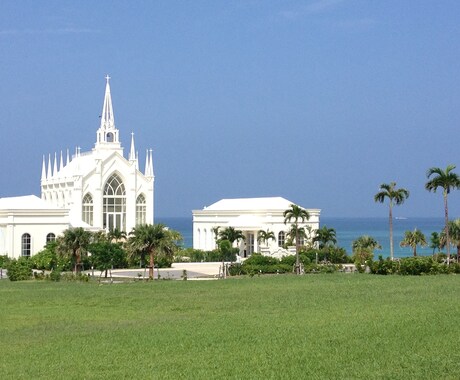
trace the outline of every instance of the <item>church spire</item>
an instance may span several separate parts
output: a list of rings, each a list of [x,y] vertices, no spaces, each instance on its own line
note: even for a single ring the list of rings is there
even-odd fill
[[[105,94],[102,113],[101,120],[101,124],[100,128],[103,129],[112,129],[115,127],[111,95],[110,88],[110,86],[109,82],[110,78],[108,75],[105,77],[106,81],[106,85]]]
[[[106,81],[106,86],[104,99],[102,113],[100,117],[100,127],[97,132],[97,138],[96,147],[104,146],[106,150],[107,149],[120,148],[119,137],[119,132],[115,126],[114,117],[111,94],[109,79],[110,81],[110,77],[108,75],[105,77]]]
[[[135,151],[134,140],[134,134],[132,131],[131,136],[131,146],[129,156],[129,161],[135,161],[136,159]]]
[[[145,170],[145,176],[149,176],[149,171],[150,173],[149,166],[150,163],[149,158],[149,152],[147,148],[146,153]]]
[[[55,151],[54,159],[53,174],[51,175],[56,176],[58,171],[57,166],[57,154]]]
[[[63,169],[64,165],[63,160],[63,156],[62,151],[61,149],[60,156],[60,160],[59,171],[60,173]]]
[[[49,154],[48,159],[47,177],[47,179],[50,179],[52,177],[51,160],[51,154]]]

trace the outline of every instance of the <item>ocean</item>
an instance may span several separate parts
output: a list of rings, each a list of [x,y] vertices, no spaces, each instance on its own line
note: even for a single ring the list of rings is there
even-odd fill
[[[389,231],[388,218],[345,218],[321,217],[321,227],[325,226],[336,229],[337,245],[345,249],[350,255],[352,250],[352,242],[362,235],[369,235],[373,237],[382,245],[382,249],[375,251],[376,256],[381,255],[384,257],[388,257],[390,253],[389,242]],[[413,255],[411,247],[400,247],[399,243],[403,240],[404,232],[416,228],[420,230],[425,234],[428,245],[430,244],[430,237],[432,232],[441,232],[444,226],[444,218],[417,218],[395,219],[393,223],[394,245],[394,257],[405,257]],[[157,218],[156,222],[165,224],[172,229],[179,231],[182,235],[184,239],[183,246],[187,248],[193,246],[192,218],[182,217],[178,218],[166,217],[161,218]],[[431,255],[433,250],[428,247],[417,247],[417,255]]]

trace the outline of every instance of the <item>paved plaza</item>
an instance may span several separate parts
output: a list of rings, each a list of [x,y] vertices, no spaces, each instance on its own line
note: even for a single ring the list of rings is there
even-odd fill
[[[156,278],[164,279],[175,279],[173,280],[183,279],[185,273],[188,280],[198,280],[217,279],[219,276],[219,271],[222,263],[216,262],[207,262],[205,263],[173,263],[171,268],[155,268],[154,273],[155,280]],[[116,269],[112,270],[112,278],[126,278],[141,279],[148,278],[148,268],[131,269]],[[100,275],[100,271],[95,270],[93,271],[89,270],[84,272],[97,277]]]

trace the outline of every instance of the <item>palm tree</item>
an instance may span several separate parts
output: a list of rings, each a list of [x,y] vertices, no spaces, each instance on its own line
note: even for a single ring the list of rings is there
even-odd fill
[[[431,233],[430,242],[430,248],[434,249],[433,250],[433,257],[435,253],[436,248],[437,249],[439,253],[441,246],[440,236],[437,232],[433,232]]]
[[[396,189],[396,182],[392,182],[389,184],[384,183],[380,185],[379,191],[374,197],[374,201],[377,202],[384,203],[387,197],[389,201],[389,218],[390,240],[390,257],[392,261],[394,257],[393,238],[393,221],[392,210],[394,205],[401,205],[409,196],[409,191],[403,188]]]
[[[328,228],[325,224],[323,227],[317,230],[316,231],[315,238],[314,236],[313,241],[318,243],[318,249],[322,249],[329,246],[334,246],[337,242],[336,236],[336,232],[334,228]]]
[[[289,209],[288,209],[283,212],[284,220],[284,224],[290,223],[292,219],[294,221],[293,225],[296,231],[296,266],[295,270],[296,274],[300,274],[299,246],[298,225],[300,221],[302,223],[309,220],[310,216],[308,211],[295,204],[291,204]]]
[[[276,238],[274,232],[267,229],[266,231],[262,230],[259,230],[257,236],[257,241],[260,246],[260,243],[263,242],[268,245],[268,241],[271,240],[276,240]]]
[[[413,256],[416,257],[417,255],[416,249],[417,245],[426,246],[427,244],[425,236],[421,231],[416,228],[415,227],[414,231],[405,231],[404,239],[401,241],[400,246],[403,247],[412,247],[413,251]]]
[[[429,180],[425,185],[426,190],[435,192],[439,187],[443,188],[444,207],[445,221],[446,243],[447,248],[447,254],[448,264],[450,261],[450,240],[448,224],[449,221],[448,216],[448,202],[447,198],[449,193],[451,189],[456,189],[460,187],[460,177],[452,171],[457,167],[454,165],[448,165],[445,170],[437,167],[433,167],[428,170],[426,175]]]
[[[58,252],[62,255],[70,255],[74,264],[74,269],[75,273],[80,272],[81,268],[81,261],[82,255],[86,253],[88,247],[91,242],[92,235],[91,232],[87,231],[80,227],[76,228],[70,228],[64,231],[62,236],[58,237],[57,242],[57,248]]]
[[[297,238],[299,242],[299,246],[304,244],[306,237],[307,239],[307,234],[305,228],[303,227],[297,227],[296,229],[295,225],[291,225],[290,231],[287,234],[287,235],[289,239],[287,245],[292,245],[292,241],[297,243]]]
[[[450,243],[456,246],[457,250],[457,263],[459,258],[460,250],[460,219],[456,219],[448,222],[448,227],[449,233]],[[447,235],[444,230],[441,234],[440,240],[440,244],[442,247],[446,246],[447,242]]]
[[[373,259],[375,249],[380,249],[382,248],[378,241],[374,238],[368,235],[363,235],[353,241],[352,245],[354,260],[361,265],[366,263],[367,260]]]
[[[241,230],[238,230],[233,227],[227,227],[222,230],[218,232],[219,238],[219,240],[228,240],[232,245],[233,246],[234,241],[238,242],[240,240],[245,240],[245,236]]]
[[[234,242],[238,242],[240,240],[245,240],[245,236],[241,230],[237,230],[233,227],[227,227],[222,230],[218,232],[219,239],[218,242],[218,246],[222,256],[222,278],[226,278],[225,261],[225,256],[228,251],[229,247],[225,244],[220,244],[224,241],[228,241],[230,244],[230,248],[232,247]]]
[[[364,236],[361,236],[357,239],[353,241],[352,246],[353,251],[368,250],[372,252],[376,249],[382,249],[382,247],[372,236],[366,235],[362,235]]]
[[[126,240],[127,236],[126,232],[121,230],[117,228],[111,230],[107,233],[107,237],[109,241],[117,243],[122,242]]]
[[[219,234],[219,232],[220,226],[214,226],[216,227],[212,227],[211,230],[213,232],[216,245],[216,247],[218,246]]]
[[[136,226],[129,234],[128,246],[131,253],[147,253],[150,259],[149,266],[149,278],[153,280],[154,272],[154,265],[155,259],[158,254],[163,252],[170,253],[177,247],[177,241],[181,238],[178,232],[169,230],[164,224],[146,224]]]

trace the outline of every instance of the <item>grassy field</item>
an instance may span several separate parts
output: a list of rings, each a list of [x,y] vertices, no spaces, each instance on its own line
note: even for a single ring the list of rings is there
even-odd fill
[[[173,379],[181,378],[282,379],[320,378],[337,379],[460,379],[460,276],[450,275],[415,277],[335,274],[327,275],[258,277],[220,281],[163,281],[105,285],[90,283],[12,282],[0,280],[0,378],[5,379],[95,379],[150,378]]]

